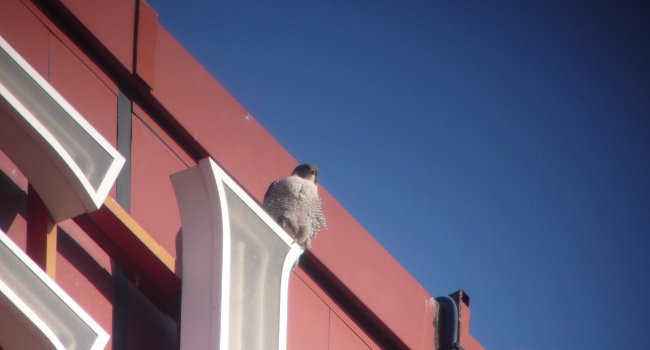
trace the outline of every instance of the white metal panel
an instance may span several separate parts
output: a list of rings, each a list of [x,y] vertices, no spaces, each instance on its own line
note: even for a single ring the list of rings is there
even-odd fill
[[[37,191],[55,220],[58,221],[90,211],[96,210],[101,206],[125,161],[123,157],[41,76],[0,36],[0,147],[19,167]]]
[[[303,249],[268,216],[256,202],[211,159],[204,159],[197,166],[173,175],[172,179],[181,213],[183,242],[182,264],[183,282],[181,324],[181,349],[221,349],[225,350],[286,349],[286,335],[288,284],[291,268]]]
[[[40,333],[35,336],[49,340],[48,349],[82,349],[99,350],[104,348],[109,338],[108,334],[70,297],[16,245],[11,240],[5,233],[0,230],[0,302],[6,310],[13,310],[17,318],[1,320],[8,326],[22,328],[29,327],[32,334],[36,328]]]

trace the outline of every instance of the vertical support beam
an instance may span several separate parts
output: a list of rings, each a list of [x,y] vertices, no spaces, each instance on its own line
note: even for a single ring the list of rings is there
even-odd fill
[[[117,101],[118,105],[117,126],[117,149],[125,159],[125,163],[122,170],[116,180],[116,200],[120,206],[128,212],[130,212],[131,194],[131,154],[132,132],[132,102],[124,93],[119,91]]]
[[[28,186],[27,211],[27,235],[26,250],[31,259],[35,262],[53,279],[55,279],[56,273],[57,233],[57,226],[44,203],[30,183]]]
[[[131,193],[131,154],[132,132],[132,101],[120,90],[117,100],[117,150],[126,160],[123,168],[116,180],[116,200],[120,206],[128,212],[130,211]],[[113,262],[114,289],[113,312],[113,330],[112,334],[114,350],[127,350],[128,322],[128,281],[126,276],[119,265]]]

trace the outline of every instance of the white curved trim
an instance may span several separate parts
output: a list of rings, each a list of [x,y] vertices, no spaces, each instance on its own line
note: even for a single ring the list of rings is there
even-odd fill
[[[196,166],[171,176],[181,213],[183,233],[183,286],[181,344],[182,350],[192,350],[197,346],[205,344],[224,350],[248,346],[258,341],[268,347],[271,340],[282,350],[286,349],[288,286],[292,268],[303,250],[231,177],[210,158],[205,158]],[[255,284],[257,280],[262,285],[273,285],[272,289],[246,289],[247,296],[243,303],[238,291],[239,285]],[[244,249],[233,251],[233,244],[243,244]],[[258,219],[249,226],[241,224]],[[212,312],[208,313],[205,309],[209,303]],[[259,259],[253,265],[247,264],[253,261],[247,259]],[[267,315],[264,310],[276,310]],[[239,332],[246,328],[246,336]],[[211,240],[207,240],[207,235],[212,235]]]
[[[39,329],[44,336],[48,339],[56,350],[66,350],[64,346],[54,333],[36,313],[15,293],[0,279],[0,293],[4,294],[6,298],[18,308],[21,312],[35,327]]]
[[[302,247],[296,243],[293,243],[290,250],[285,259],[282,271],[280,301],[279,334],[279,350],[285,350],[287,341],[288,302],[289,280],[292,269],[297,260],[304,251]]]
[[[212,300],[216,303],[221,303],[220,326],[220,333],[214,332],[211,336],[213,339],[212,344],[216,344],[214,337],[220,336],[219,339],[220,349],[229,349],[229,341],[230,329],[229,325],[230,313],[229,307],[223,307],[223,305],[229,305],[230,299],[231,263],[231,236],[229,214],[228,206],[223,183],[219,177],[216,178],[212,175],[220,170],[213,161],[210,161],[210,168],[204,167],[204,179],[215,179],[217,193],[207,192],[213,202],[219,201],[221,210],[222,238],[222,242],[213,241],[214,246],[213,251],[221,251],[221,257],[216,255],[212,257],[214,261],[220,259],[221,264],[215,264],[212,266],[221,266],[221,280],[214,279],[215,284],[221,281],[220,285],[213,285],[213,288],[220,289],[220,300]],[[214,237],[219,237],[216,231]]]
[[[77,193],[77,197],[87,211],[94,211],[101,207],[125,162],[125,158],[71,105],[24,59],[0,36],[0,49],[4,50],[39,86],[49,96],[66,112],[71,119],[75,122],[113,159],[97,188],[93,188],[89,180],[78,165],[57,139],[25,105],[0,81],[0,94],[23,119],[34,129],[24,131],[50,147],[59,156],[60,160],[55,159],[56,157],[49,153],[49,157],[61,172],[73,177],[82,187],[75,186],[66,175],[67,180]],[[55,218],[61,220],[66,218]]]
[[[1,229],[0,231],[0,243],[4,244],[32,273],[76,315],[95,335],[95,339],[93,345],[89,350],[100,350],[104,348],[110,337],[93,318],[89,315],[53,280],[14,243]],[[30,307],[8,286],[1,279],[0,281],[18,301],[20,305],[16,304],[19,309],[30,319],[36,315],[36,319],[44,322],[31,307]],[[46,326],[45,335],[50,338],[46,332],[53,332],[50,327]],[[60,340],[55,336],[55,337],[60,344]]]
[[[292,237],[288,234],[271,218],[247,192],[240,187],[238,183],[231,178],[223,169],[210,158],[206,158],[210,161],[213,170],[219,179],[225,183],[240,199],[263,220],[266,224],[272,228],[276,235],[278,235],[287,245],[291,245],[294,241]],[[202,162],[207,160],[205,158]]]
[[[90,183],[82,172],[78,165],[74,162],[72,158],[56,139],[38,120],[27,108],[22,105],[19,101],[0,81],[0,93],[12,106],[34,129],[51,148],[61,157],[68,168],[81,183],[86,191],[92,195],[89,197],[81,196],[80,198],[84,204],[84,207],[91,208],[95,204],[98,209],[101,202],[97,205],[95,197],[91,194],[95,192]],[[65,167],[59,170],[66,171]]]

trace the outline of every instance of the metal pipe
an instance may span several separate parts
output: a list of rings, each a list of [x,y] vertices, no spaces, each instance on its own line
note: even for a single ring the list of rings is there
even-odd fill
[[[439,331],[441,342],[441,350],[456,350],[460,349],[458,344],[459,336],[459,317],[458,306],[455,300],[449,296],[443,296],[435,298],[440,306],[439,312],[440,318],[439,327]]]

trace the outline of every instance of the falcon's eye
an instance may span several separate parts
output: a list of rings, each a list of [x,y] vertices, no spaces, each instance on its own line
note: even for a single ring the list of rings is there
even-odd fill
[[[312,169],[310,171],[311,174],[316,174],[316,170]]]

